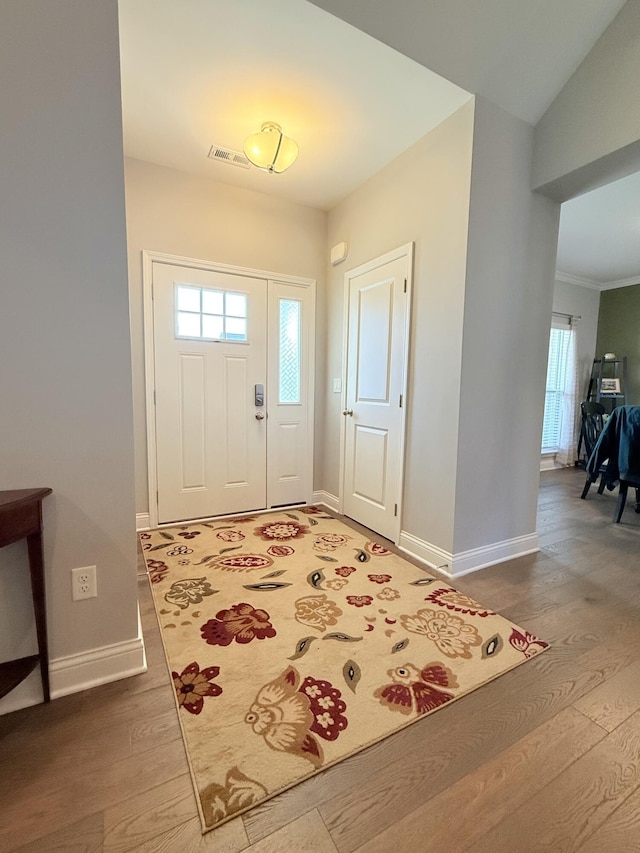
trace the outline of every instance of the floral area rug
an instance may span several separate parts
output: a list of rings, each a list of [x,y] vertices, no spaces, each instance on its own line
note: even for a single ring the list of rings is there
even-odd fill
[[[545,650],[547,644],[340,522],[316,507],[198,524],[140,534],[176,698],[204,830],[211,828],[446,705]]]

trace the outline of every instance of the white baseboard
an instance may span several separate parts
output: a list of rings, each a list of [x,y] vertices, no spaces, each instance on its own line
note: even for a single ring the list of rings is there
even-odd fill
[[[90,650],[86,652],[52,660],[50,666],[51,698],[54,699],[114,681],[143,673],[147,668],[143,637],[140,635],[134,639]]]
[[[453,579],[505,561],[539,551],[538,536],[534,533],[474,549],[453,554],[445,551],[402,530],[398,544],[401,550],[442,574]]]
[[[138,636],[134,639],[51,660],[49,667],[51,700],[114,681],[143,673],[147,670],[146,658],[139,611],[138,612]],[[39,666],[23,682],[0,701],[0,715],[38,704],[43,702],[43,697]]]
[[[541,472],[546,471],[559,469],[565,467],[557,462],[555,453],[553,454],[545,454],[541,456],[540,469]]]
[[[412,535],[405,531],[401,531],[397,545],[399,549],[423,563],[427,565],[430,569],[435,570],[448,577],[453,577],[452,571],[453,559],[453,555],[447,552],[442,549]]]
[[[150,529],[150,517],[149,513],[137,513],[136,516],[136,531],[141,532],[146,531]]]
[[[326,506],[333,511],[337,513],[339,512],[339,498],[323,490],[318,490],[313,492],[313,500],[314,504],[321,504]]]

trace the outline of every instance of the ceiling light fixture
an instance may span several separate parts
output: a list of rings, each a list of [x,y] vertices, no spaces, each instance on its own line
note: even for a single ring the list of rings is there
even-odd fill
[[[247,158],[257,167],[271,173],[282,173],[293,164],[298,155],[298,146],[293,140],[283,134],[279,124],[272,122],[266,122],[262,124],[260,132],[251,135],[244,141],[244,152]]]

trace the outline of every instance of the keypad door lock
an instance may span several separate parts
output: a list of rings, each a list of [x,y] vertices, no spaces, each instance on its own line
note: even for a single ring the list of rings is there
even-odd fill
[[[255,387],[255,394],[254,398],[256,407],[260,407],[264,406],[264,384],[257,384],[253,387]]]

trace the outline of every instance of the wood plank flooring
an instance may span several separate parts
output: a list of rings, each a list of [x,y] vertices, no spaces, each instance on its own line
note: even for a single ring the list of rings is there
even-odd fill
[[[216,853],[422,853],[562,851],[640,853],[640,518],[629,505],[619,526],[611,523],[616,493],[579,499],[584,473],[566,470],[542,474],[538,518],[541,552],[463,577],[455,586],[553,643],[552,650],[432,715],[202,837],[167,668],[146,580],[140,583],[140,600],[149,667],[148,673],[0,718],[0,853],[187,853],[210,850]]]

